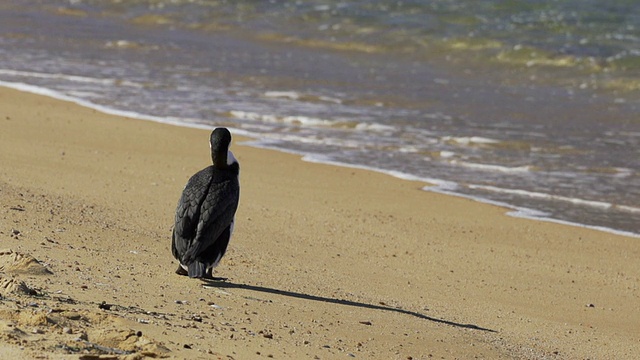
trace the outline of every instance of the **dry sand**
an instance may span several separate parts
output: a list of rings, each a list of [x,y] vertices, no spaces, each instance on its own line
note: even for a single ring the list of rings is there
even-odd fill
[[[244,146],[236,135],[233,150],[241,165],[241,201],[231,246],[216,273],[227,281],[199,281],[173,274],[177,265],[170,252],[170,235],[176,202],[189,176],[209,164],[208,131],[108,116],[67,102],[0,88],[0,262],[0,359],[132,359],[159,357],[194,359],[358,359],[521,359],[636,359],[640,351],[640,239],[551,223],[508,217],[502,208],[419,190],[424,184],[396,179],[384,174],[303,162],[297,156]]]

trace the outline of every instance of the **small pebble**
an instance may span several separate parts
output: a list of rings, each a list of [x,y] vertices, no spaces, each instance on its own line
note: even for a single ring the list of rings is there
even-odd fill
[[[79,313],[70,311],[68,311],[63,314],[66,318],[67,318],[71,320],[80,320],[82,317]]]
[[[72,334],[72,329],[68,327],[64,327],[62,330],[63,333],[66,334]]]

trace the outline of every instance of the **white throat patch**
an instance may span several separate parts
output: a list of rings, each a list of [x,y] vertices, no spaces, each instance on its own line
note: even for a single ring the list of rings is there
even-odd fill
[[[228,151],[227,160],[227,165],[231,165],[231,164],[239,162],[237,160],[231,151]]]

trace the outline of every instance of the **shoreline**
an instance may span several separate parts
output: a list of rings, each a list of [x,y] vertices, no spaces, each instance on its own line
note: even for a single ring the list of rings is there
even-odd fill
[[[610,233],[616,235],[631,237],[640,239],[640,234],[628,231],[599,226],[590,225],[547,217],[544,213],[538,210],[518,206],[503,202],[456,192],[450,189],[458,185],[447,180],[423,178],[414,175],[393,171],[388,171],[363,165],[358,165],[329,160],[323,160],[315,156],[304,153],[262,144],[260,140],[254,139],[252,135],[234,128],[234,132],[249,138],[242,143],[258,148],[282,152],[299,156],[303,161],[375,172],[395,177],[401,180],[417,181],[425,183],[423,190],[472,200],[480,203],[503,207],[506,215],[531,220],[549,222]],[[130,118],[135,120],[156,122],[157,123],[197,129],[213,129],[212,126],[193,123],[187,123],[178,119],[148,115],[123,110],[119,110],[96,104],[74,97],[65,95],[54,90],[28,84],[0,81],[0,86],[37,95],[49,97],[57,100],[66,101],[110,115]]]
[[[171,221],[178,196],[188,177],[208,163],[207,130],[138,121],[105,114],[75,104],[0,87],[3,106],[0,154],[4,170],[0,177],[1,237],[6,248],[35,257],[52,273],[35,274],[31,268],[8,271],[16,264],[3,265],[2,280],[21,281],[40,294],[4,293],[0,299],[0,353],[19,353],[24,358],[76,359],[83,352],[113,351],[120,358],[163,356],[175,358],[365,358],[555,358],[632,359],[640,350],[640,340],[634,330],[640,320],[637,304],[640,245],[637,239],[583,228],[506,216],[504,208],[422,190],[424,182],[403,180],[381,173],[302,161],[300,156],[242,145],[247,139],[235,135],[232,149],[241,164],[241,199],[235,234],[216,275],[229,278],[226,282],[196,282],[173,274],[175,263],[169,251]]]

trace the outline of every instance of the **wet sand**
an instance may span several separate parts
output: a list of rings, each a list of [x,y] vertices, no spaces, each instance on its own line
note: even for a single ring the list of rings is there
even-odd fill
[[[189,176],[209,164],[208,131],[115,117],[65,102],[2,88],[0,92],[0,240],[0,355],[29,359],[134,359],[157,357],[181,358],[372,359],[486,358],[633,359],[640,351],[640,286],[639,239],[558,224],[508,217],[503,208],[419,190],[425,185],[372,172],[303,162],[296,156],[242,145],[246,139],[236,136],[233,150],[241,165],[241,201],[231,246],[216,273],[226,281],[199,281],[175,275],[176,263],[170,252],[170,235],[176,202]]]

